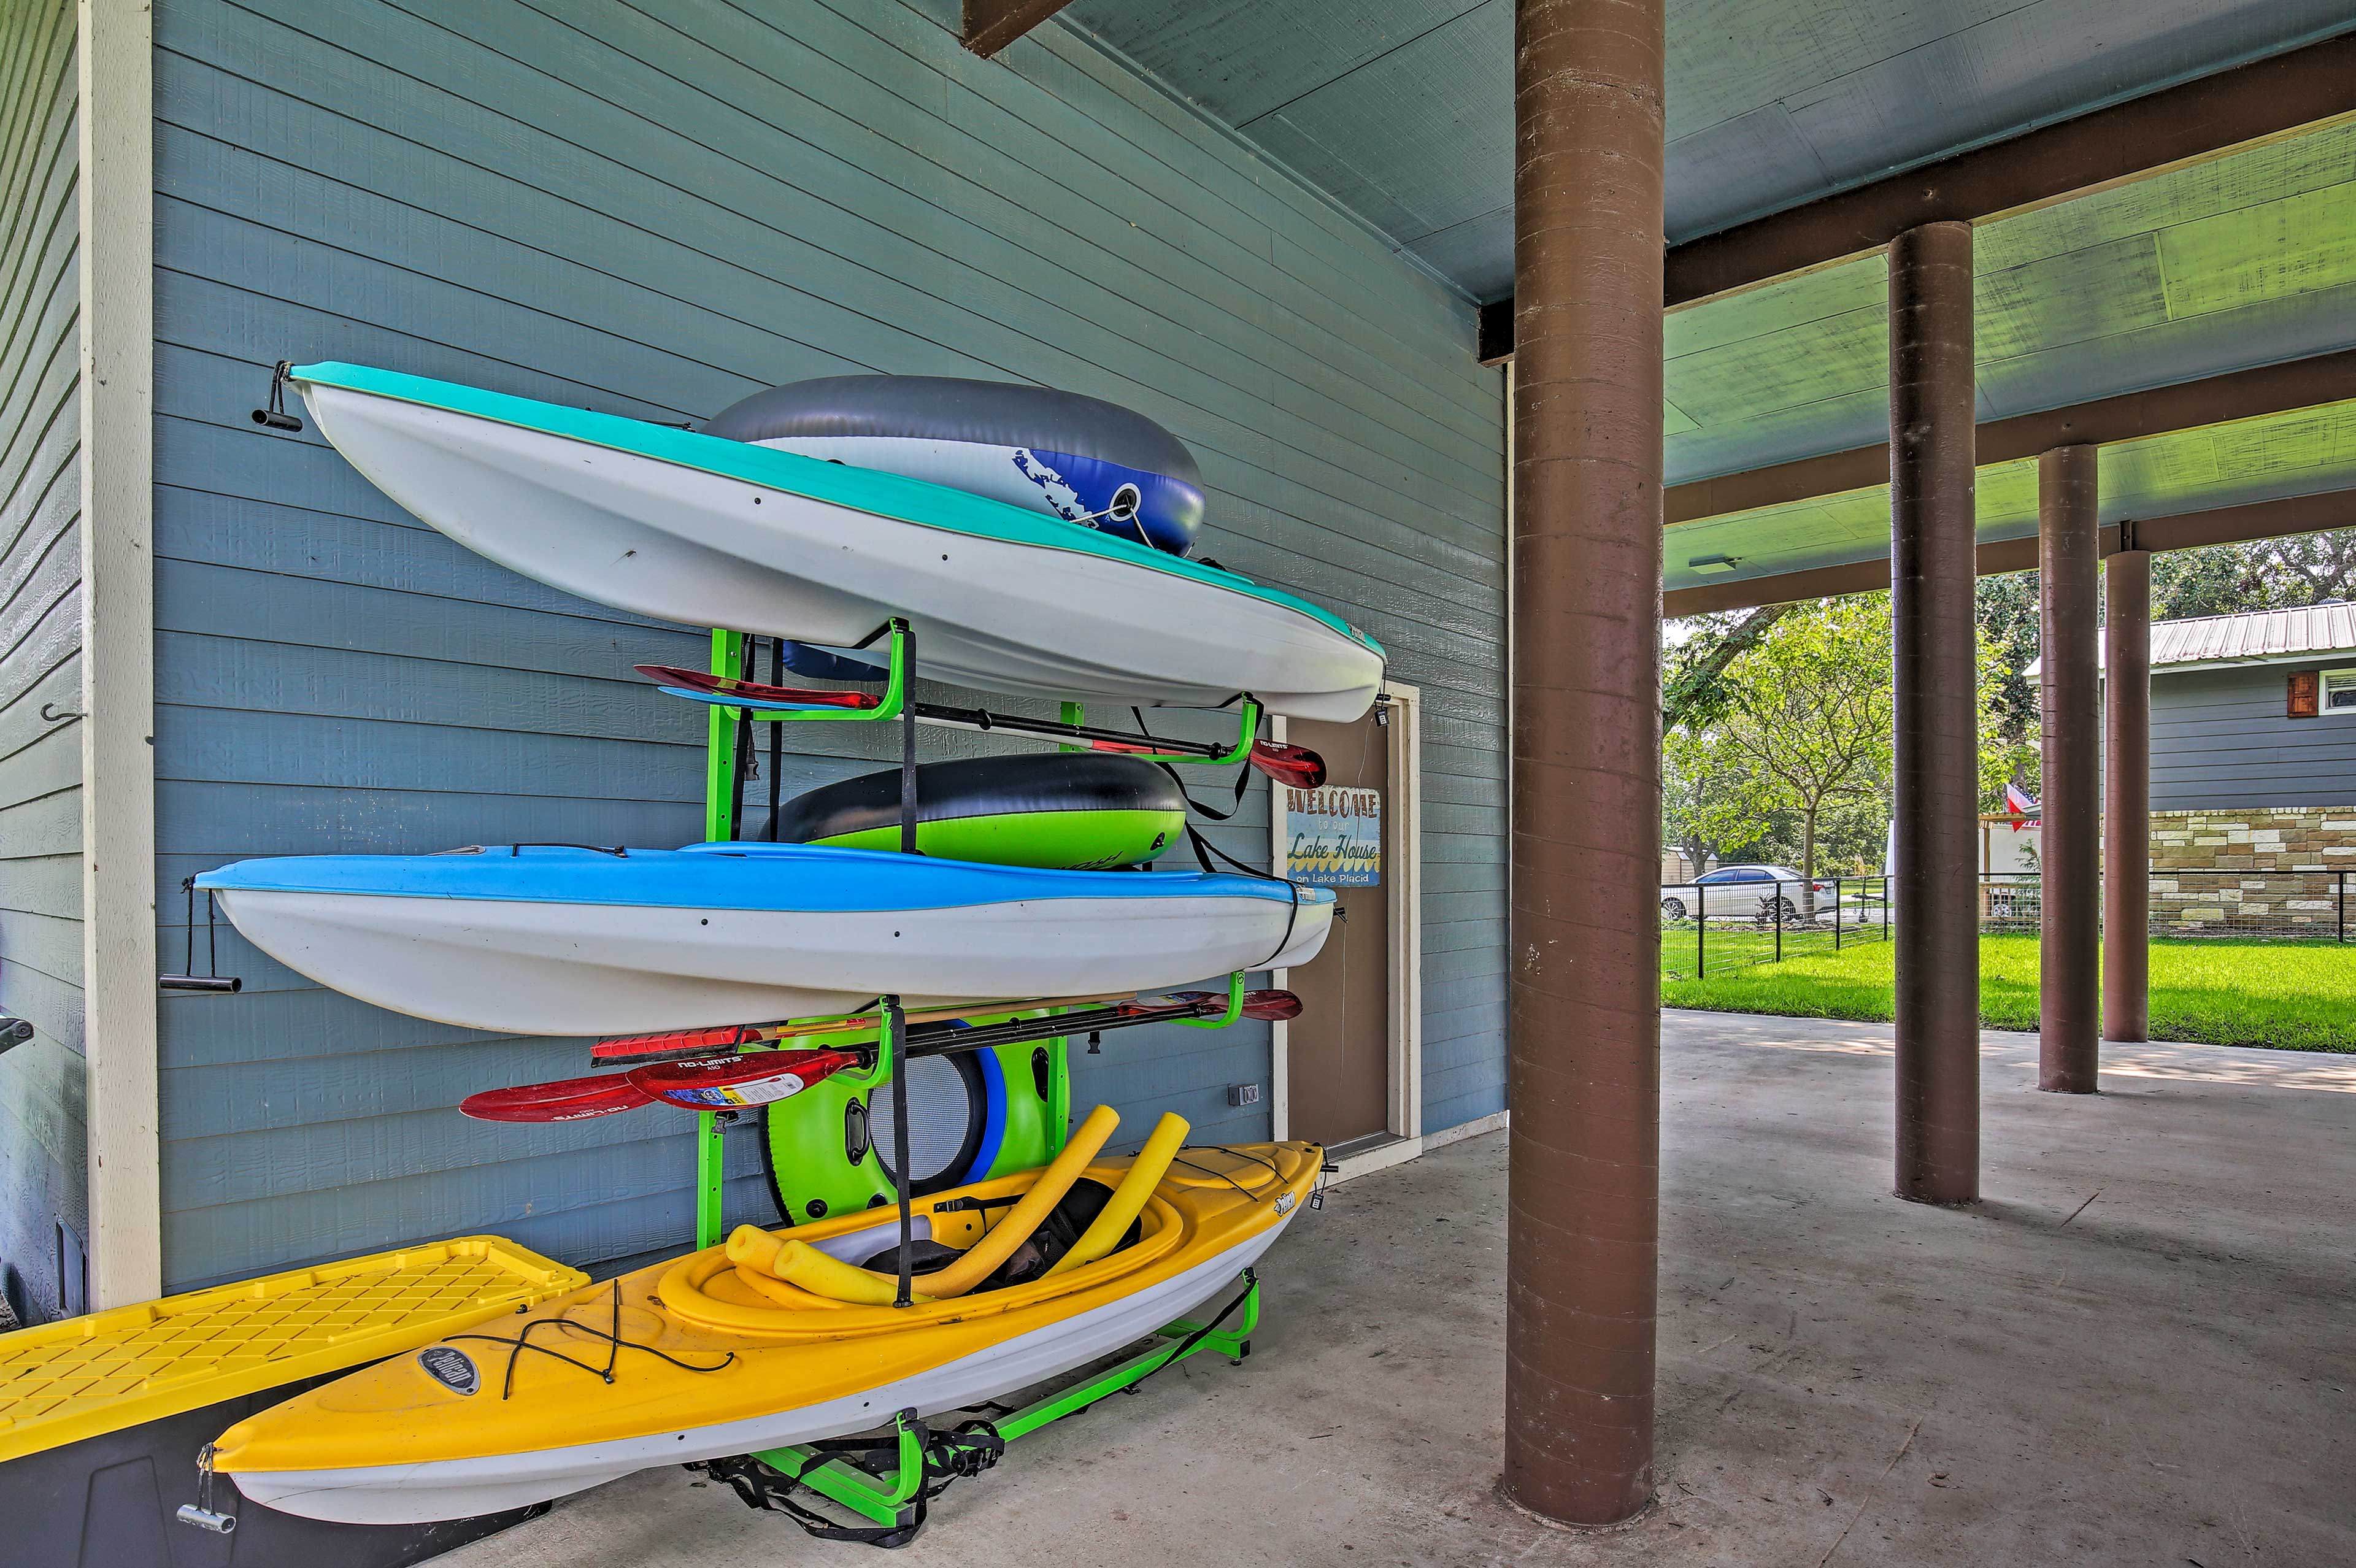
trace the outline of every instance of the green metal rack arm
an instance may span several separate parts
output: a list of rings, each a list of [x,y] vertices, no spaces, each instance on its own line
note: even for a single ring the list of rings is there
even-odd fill
[[[1205,1350],[1225,1356],[1238,1367],[1250,1353],[1250,1339],[1258,1322],[1260,1286],[1249,1270],[1242,1275],[1243,1294],[1209,1325],[1182,1319],[1158,1330],[1159,1342],[1084,1381],[972,1425],[1010,1443],[1133,1386],[1162,1370]],[[917,1508],[931,1477],[916,1412],[901,1412],[894,1419],[896,1461],[887,1466],[865,1466],[845,1455],[827,1453],[812,1446],[790,1445],[751,1456],[784,1476],[880,1526],[906,1529],[917,1523]],[[1237,1319],[1231,1328],[1223,1321],[1231,1316]]]

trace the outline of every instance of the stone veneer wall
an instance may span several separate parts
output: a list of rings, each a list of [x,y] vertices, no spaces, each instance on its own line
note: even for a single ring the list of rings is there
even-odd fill
[[[2229,934],[2332,935],[2341,925],[2343,899],[2351,901],[2347,919],[2356,920],[2356,804],[2343,806],[2155,812],[2151,819],[2152,927],[2153,934]]]

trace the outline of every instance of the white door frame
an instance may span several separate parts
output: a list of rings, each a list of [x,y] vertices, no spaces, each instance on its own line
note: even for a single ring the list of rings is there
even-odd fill
[[[1389,923],[1388,1076],[1387,1129],[1391,1140],[1344,1160],[1339,1180],[1416,1157],[1422,1148],[1422,1019],[1420,880],[1420,703],[1419,688],[1387,681],[1378,700],[1387,703],[1389,848],[1385,867]],[[1280,1020],[1272,1025],[1271,1122],[1274,1139],[1290,1136],[1289,1025]],[[1272,870],[1283,876],[1289,857],[1279,784],[1271,787],[1269,833]],[[1280,714],[1273,719],[1273,739],[1286,740],[1287,723]],[[1289,971],[1276,970],[1270,983],[1280,988],[1288,983]]]

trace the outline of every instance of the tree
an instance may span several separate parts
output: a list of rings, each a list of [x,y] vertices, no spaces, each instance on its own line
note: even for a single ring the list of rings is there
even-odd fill
[[[2152,571],[2152,612],[2154,620],[2174,620],[2308,605],[2333,600],[2356,599],[2356,528],[2328,532],[2161,553],[2154,557]]]
[[[1725,783],[1722,797],[1703,817],[1723,842],[1763,836],[1772,813],[1788,810],[1797,818],[1801,870],[1813,881],[1819,828],[1828,806],[1887,794],[1893,737],[1890,621],[1886,595],[1874,594],[1791,608],[1728,667],[1723,713],[1706,731],[1679,738],[1671,754],[1679,772],[1704,770]]]
[[[2277,608],[2356,599],[2356,528],[2344,528],[2329,532],[2289,537],[2260,541],[2252,548],[2257,556],[2257,570]]]
[[[1697,624],[1666,657],[1663,683],[1663,731],[1708,725],[1722,715],[1729,697],[1724,676],[1731,663],[1757,644],[1771,627],[1794,607],[1789,604],[1770,604],[1737,613],[1708,614],[1691,618]]]
[[[2180,620],[2231,613],[2256,606],[2247,562],[2238,546],[2157,553],[2151,562],[2151,618],[2156,621]]]
[[[1663,832],[1664,841],[1683,855],[1697,872],[1729,848],[1720,836],[1730,817],[1724,808],[1730,781],[1709,770],[1707,759],[1691,755],[1692,736],[1674,730],[1664,736]]]
[[[1994,718],[1993,731],[1984,723],[1983,756],[1990,745],[2000,746],[2014,763],[2008,775],[2033,796],[2041,794],[2040,705],[2039,690],[2023,673],[2039,656],[2041,639],[2039,573],[2030,571],[1982,578],[1977,584],[1976,618],[1983,642],[1995,651],[1992,665],[1984,659],[1982,678]],[[2000,797],[2003,779],[1994,786]]]
[[[1827,851],[1842,864],[1878,862],[1889,821],[1894,712],[1890,622],[1887,594],[1874,594],[1791,607],[1719,667],[1707,722],[1688,708],[1686,723],[1664,734],[1664,837],[1697,860],[1712,855],[1795,860],[1812,881]],[[2033,698],[2025,720],[2001,702],[2004,681],[2035,655],[2033,639],[2024,656],[1981,627],[1977,645],[1978,784],[1984,809],[1999,804],[2008,779],[2034,780],[2037,741]]]

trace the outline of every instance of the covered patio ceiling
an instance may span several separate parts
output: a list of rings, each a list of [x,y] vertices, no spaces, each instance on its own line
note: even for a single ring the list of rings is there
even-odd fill
[[[1823,197],[1903,167],[2327,36],[2355,23],[2344,0],[1963,0],[1895,5],[1881,0],[1669,0],[1666,235],[1672,244]],[[1350,208],[1481,303],[1505,295],[1512,287],[1512,5],[1509,0],[1213,0],[1175,7],[1158,0],[1076,0],[1067,14],[1155,76]]]
[[[1981,0],[1896,7],[1868,0],[1669,0],[1667,237],[1673,251],[1838,194],[1961,177],[1956,157],[2005,157],[1997,142],[2260,59],[2317,58],[2356,27],[2356,0]],[[2010,210],[1975,215],[1979,414],[1984,423],[2356,348],[2356,113],[2342,112],[2144,169],[2123,149],[2125,174]],[[1175,9],[1144,0],[1078,0],[1066,13],[1078,24],[1323,189],[1480,304],[1511,293],[1512,15],[1509,0],[1348,0],[1314,7],[1237,0]],[[1673,487],[1876,445],[1888,432],[1886,265],[1876,242],[1828,251],[1776,276],[1672,306],[1665,335],[1665,475]],[[2119,442],[2102,455],[2104,518],[2151,518],[2356,487],[2356,399],[2355,359],[2309,405]],[[1670,505],[1665,585],[1673,593],[1887,557],[1888,492],[1850,481],[1724,512]],[[2035,463],[2018,457],[1982,468],[1976,512],[1984,542],[2035,534]]]
[[[2356,400],[2104,445],[2099,453],[2101,517],[2105,524],[2154,519],[2326,492],[2350,491],[2344,522],[2356,527]],[[1670,527],[1665,534],[1665,588],[1671,592],[1886,558],[1890,541],[1888,485],[1875,485],[1809,499],[1719,515]],[[2022,458],[1980,467],[1975,498],[1978,536],[1983,543],[2032,538],[2039,528],[2037,460]],[[1695,570],[1695,560],[1734,559],[1735,570]]]

